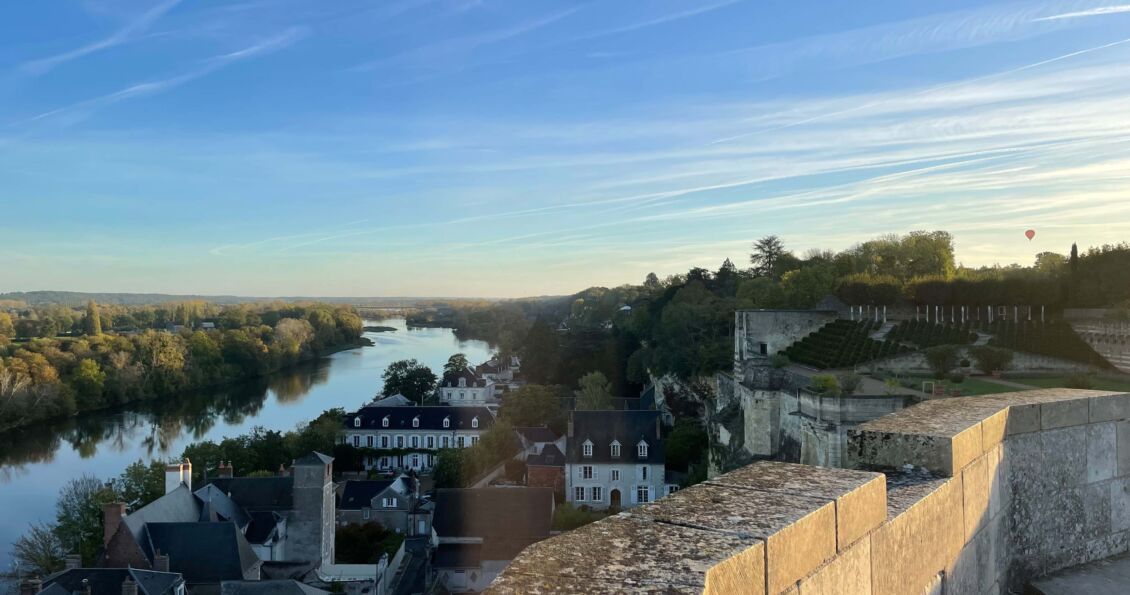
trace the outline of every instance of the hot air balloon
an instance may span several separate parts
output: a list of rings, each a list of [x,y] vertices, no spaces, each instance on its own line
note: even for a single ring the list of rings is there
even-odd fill
[[[1031,241],[1034,237],[1036,232],[1033,229],[1029,229],[1024,232],[1026,237]]]

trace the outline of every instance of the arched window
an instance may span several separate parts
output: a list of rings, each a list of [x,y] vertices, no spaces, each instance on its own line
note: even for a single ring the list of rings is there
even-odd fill
[[[479,426],[479,422],[477,417],[472,418],[471,427],[474,428],[478,428]]]
[[[389,416],[385,416],[382,420],[382,427],[386,427],[385,428],[389,427],[389,425],[390,421]]]
[[[413,419],[412,424],[413,428],[418,428],[420,424],[420,421],[418,416]]]
[[[617,441],[613,441],[610,447],[610,453],[611,457],[616,458],[620,457],[621,444]]]
[[[354,427],[357,428],[361,427],[361,419],[358,417],[353,420],[354,422]]]
[[[587,439],[582,445],[583,455],[585,457],[593,457],[593,443]]]
[[[445,428],[449,428],[450,426],[450,419],[446,416],[443,421],[443,427]]]
[[[648,454],[648,444],[644,441],[640,441],[637,446],[638,456],[640,458],[647,458]]]

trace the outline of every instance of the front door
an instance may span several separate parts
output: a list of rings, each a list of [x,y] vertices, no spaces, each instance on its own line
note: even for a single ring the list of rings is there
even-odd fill
[[[620,508],[621,504],[621,494],[620,490],[616,489],[612,489],[609,495],[610,497],[610,507],[616,508]]]

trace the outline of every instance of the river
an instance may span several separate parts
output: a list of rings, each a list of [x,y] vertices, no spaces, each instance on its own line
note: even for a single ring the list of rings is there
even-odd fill
[[[54,520],[56,494],[69,479],[88,473],[104,480],[118,476],[132,461],[178,457],[188,443],[245,433],[257,426],[284,432],[318,416],[324,410],[336,407],[354,409],[371,400],[381,388],[383,370],[392,361],[414,358],[439,373],[450,354],[462,351],[473,365],[489,359],[489,346],[483,341],[459,341],[450,328],[407,329],[403,318],[365,323],[395,327],[396,331],[365,334],[375,345],[347,350],[271,375],[258,382],[204,394],[187,395],[167,404],[148,404],[119,412],[98,412],[53,424],[38,426],[0,436],[0,573],[11,568],[10,546],[32,522]]]

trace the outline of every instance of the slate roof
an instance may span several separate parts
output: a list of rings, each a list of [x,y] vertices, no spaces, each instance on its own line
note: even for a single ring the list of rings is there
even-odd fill
[[[433,566],[439,568],[476,568],[481,566],[481,556],[482,544],[460,543],[447,543],[438,545],[434,555]]]
[[[409,406],[414,405],[414,402],[403,395],[399,393],[397,394],[377,399],[373,401],[372,406]]]
[[[373,406],[366,406],[347,416],[343,421],[343,427],[350,429],[376,429],[437,430],[450,432],[456,430],[470,430],[473,418],[478,417],[479,424],[478,430],[487,430],[494,422],[493,416],[487,408],[475,406],[464,407],[448,406],[377,407]],[[381,422],[386,415],[390,418],[389,427],[384,429]],[[420,419],[420,428],[413,428],[412,421],[418,415]],[[451,426],[445,429],[442,422],[445,417],[450,418]],[[362,420],[359,428],[355,428],[353,420],[358,417]]]
[[[526,462],[528,466],[547,466],[564,467],[565,463],[565,456],[555,444],[550,443],[544,446],[540,453],[528,456]]]
[[[553,514],[554,498],[552,488],[511,488],[440,489],[436,491],[433,529],[439,538],[482,538],[481,560],[510,560],[528,545],[549,536]]]
[[[288,510],[293,508],[293,477],[289,476],[279,477],[239,477],[210,479],[210,485],[227,495],[238,505],[248,511],[265,510]]]
[[[333,457],[315,451],[310,453],[301,458],[297,459],[292,463],[296,466],[323,466],[332,464],[333,460]]]
[[[191,522],[200,520],[201,510],[201,502],[189,489],[186,485],[182,484],[170,492],[124,517],[123,522],[138,544],[144,543],[144,526],[150,522]]]
[[[255,511],[250,513],[251,520],[244,533],[245,537],[250,544],[263,544],[269,540],[282,519],[285,518],[274,511],[265,510]]]
[[[197,522],[149,522],[145,528],[149,539],[142,545],[151,560],[157,551],[168,556],[171,571],[180,573],[188,584],[215,583],[225,580],[243,580],[245,572],[261,563],[244,536],[232,522],[203,523]]]
[[[284,579],[282,580],[233,581],[221,581],[221,595],[322,595],[330,593],[293,580]]]
[[[530,442],[554,442],[558,437],[550,428],[543,426],[537,427],[514,427],[515,431]]]
[[[214,484],[209,484],[194,493],[202,503],[202,509],[198,521],[232,521],[242,529],[247,527],[251,520],[242,508]]]
[[[345,485],[338,508],[342,510],[360,510],[365,507],[370,507],[373,498],[393,484],[395,480],[348,480]]]
[[[69,594],[84,591],[83,580],[87,580],[90,588],[90,595],[121,595],[123,582],[128,578],[138,584],[138,595],[165,595],[173,593],[177,585],[184,582],[180,574],[168,572],[159,572],[128,568],[80,568],[62,571],[48,578],[44,583],[44,589],[53,588],[52,592],[58,591]]]
[[[459,388],[459,378],[466,378],[466,385],[468,388],[477,387],[482,387],[486,385],[486,380],[482,378],[474,371],[470,369],[464,368],[463,370],[446,376],[442,379],[443,387],[452,388]]]
[[[566,441],[566,455],[568,463],[602,463],[622,462],[664,464],[664,443],[657,435],[660,412],[636,410],[610,410],[606,411],[572,411],[573,434]],[[645,460],[638,457],[637,445],[642,439],[648,443],[648,456]],[[593,442],[593,456],[584,458],[582,446],[586,440]],[[610,447],[613,441],[620,441],[620,457],[612,459]]]

